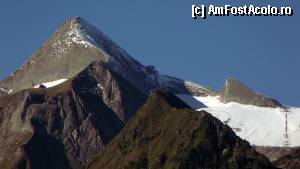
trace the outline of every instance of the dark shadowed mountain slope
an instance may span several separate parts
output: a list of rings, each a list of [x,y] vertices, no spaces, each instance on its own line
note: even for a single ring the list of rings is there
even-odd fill
[[[260,153],[264,155],[272,162],[273,162],[284,156],[285,156],[291,153],[291,152],[295,152],[295,151],[300,148],[298,147],[269,147],[259,146],[255,146],[255,150]]]
[[[167,169],[206,169],[230,168],[239,169],[269,169],[273,168],[267,158],[259,154],[246,142],[237,137],[231,129],[206,112],[194,112],[176,97],[174,95],[158,91],[151,94],[145,104],[132,119],[127,124],[124,128],[100,154],[97,158],[92,161],[87,168],[92,169],[147,169],[149,168],[158,169],[162,168]]]
[[[276,100],[257,93],[253,91],[249,88],[240,82],[236,80],[230,79],[226,79],[225,84],[223,90],[220,95],[220,100],[225,103],[232,102],[237,102],[237,103],[253,105],[264,107],[277,107],[282,105]]]
[[[292,151],[291,152],[291,153],[280,158],[274,162],[274,165],[280,168],[285,169],[299,169],[300,167],[300,148],[296,149],[298,150]]]
[[[124,124],[136,111],[145,102],[145,96],[128,82],[107,68],[103,62],[94,62],[72,79],[52,88],[26,89],[11,95],[0,96],[0,169],[77,169],[81,168],[86,164],[117,134]]]

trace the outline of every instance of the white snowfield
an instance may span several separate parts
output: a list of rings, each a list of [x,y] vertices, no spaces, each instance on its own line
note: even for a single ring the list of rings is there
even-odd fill
[[[219,96],[209,96],[201,97],[195,96],[178,94],[177,96],[185,102],[194,109],[199,111],[204,110],[208,112],[220,120],[225,124],[229,125],[235,132],[238,136],[250,142],[250,144],[258,146],[266,146],[283,147],[288,146],[283,142],[288,141],[290,147],[295,147],[300,146],[300,108],[290,107],[288,109],[288,139],[285,139],[285,114],[283,108],[258,107],[251,105],[245,105],[233,102],[225,104],[219,101]]]
[[[60,79],[58,80],[49,82],[45,82],[34,86],[34,88],[39,88],[41,84],[42,85],[45,86],[47,88],[53,87],[62,83],[66,81],[68,79]]]

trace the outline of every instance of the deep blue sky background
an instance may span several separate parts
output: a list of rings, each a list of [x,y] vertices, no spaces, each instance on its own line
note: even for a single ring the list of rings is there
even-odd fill
[[[291,17],[210,17],[206,20],[192,20],[191,15],[191,5],[195,3],[200,5],[200,1],[182,0],[131,0],[127,1],[105,0],[88,0],[84,1],[68,0],[53,0],[49,1],[35,0],[22,1],[16,0],[1,0],[0,5],[0,53],[1,57],[0,68],[0,80],[12,72],[21,64],[38,48],[47,40],[63,21],[73,16],[81,16],[100,29],[126,50],[135,58],[145,65],[153,64],[160,72],[196,82],[217,89],[221,89],[226,77],[238,79],[257,91],[275,98],[287,105],[300,106],[300,50],[299,46],[300,36],[300,2],[296,0],[287,1],[283,0],[238,1],[234,0],[212,1],[201,1],[201,3],[218,5],[222,4],[239,5],[252,4],[263,5],[292,6],[295,14]]]

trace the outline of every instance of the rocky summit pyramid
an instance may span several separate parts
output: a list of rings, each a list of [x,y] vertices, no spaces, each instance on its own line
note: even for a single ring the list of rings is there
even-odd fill
[[[99,30],[89,23],[84,19],[80,17],[75,17],[66,21],[49,39],[46,43],[31,56],[31,58],[13,73],[8,77],[0,82],[0,95],[9,94],[25,89],[30,88],[45,82],[50,82],[59,80],[72,78],[92,62],[95,61],[104,61],[110,68],[110,69],[116,72],[131,83],[142,92],[147,95],[151,89],[160,88],[177,93],[192,93],[196,95],[201,95],[209,93],[214,93],[214,91],[196,84],[172,77],[158,74],[154,66],[145,66],[134,59],[124,50]]]
[[[152,86],[151,79],[148,79],[148,73],[144,66],[129,56],[125,51],[112,41],[99,30],[80,17],[76,17],[65,22],[50,38],[43,46],[34,53],[30,59],[7,78],[0,82],[1,89],[7,93],[14,93],[20,90],[33,87],[44,82],[54,81],[60,79],[70,79],[81,71],[93,61],[102,61],[108,64],[111,69],[117,72],[128,80],[146,94]]]

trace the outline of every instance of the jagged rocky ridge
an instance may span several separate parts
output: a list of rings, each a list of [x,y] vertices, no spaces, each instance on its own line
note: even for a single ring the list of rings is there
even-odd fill
[[[151,94],[145,104],[137,113],[132,120],[130,120],[124,128],[98,156],[89,165],[86,169],[136,169],[140,168],[171,169],[196,169],[217,168],[236,169],[265,168],[263,169],[273,168],[268,159],[254,151],[247,142],[237,137],[231,129],[205,111],[197,112],[192,111],[188,106],[172,94],[158,91]]]
[[[72,79],[55,87],[47,89],[29,89],[23,90],[12,95],[7,95],[0,97],[0,168],[7,169],[80,169],[92,159],[119,131],[127,120],[132,117],[135,112],[145,102],[145,95],[117,74],[109,70],[103,62],[94,62]]]

